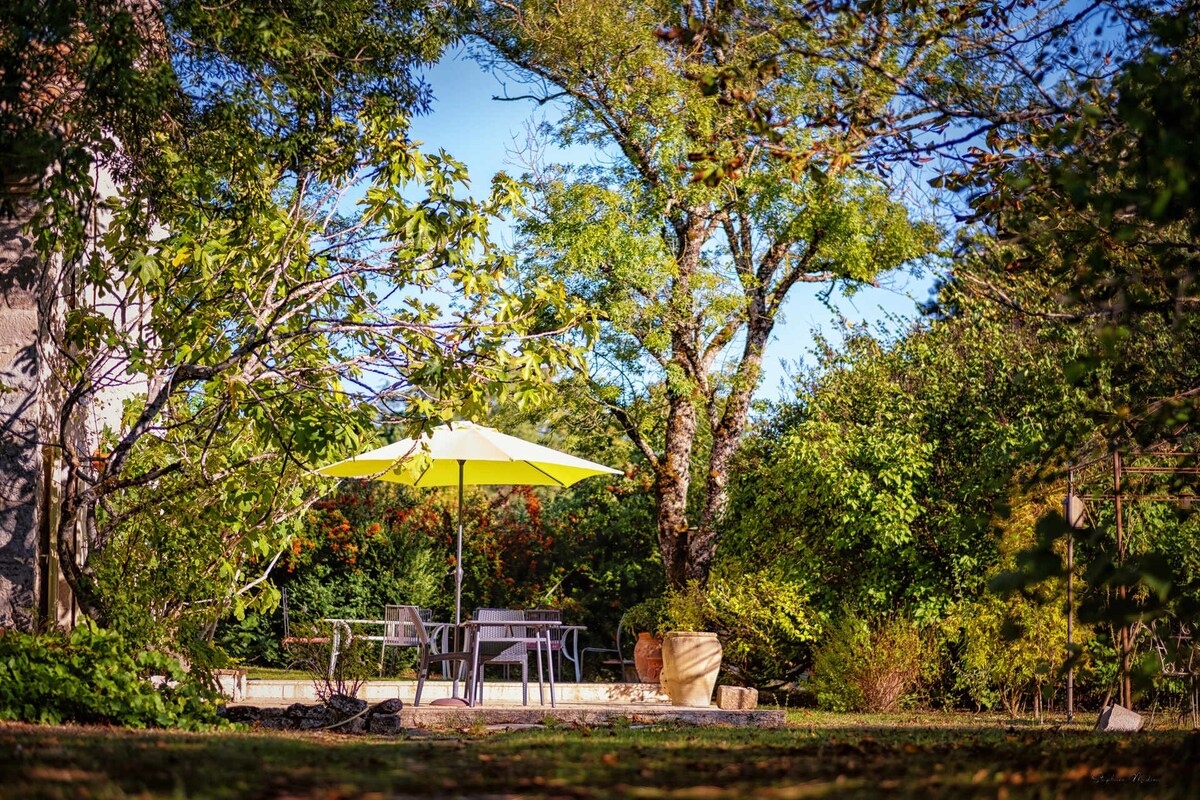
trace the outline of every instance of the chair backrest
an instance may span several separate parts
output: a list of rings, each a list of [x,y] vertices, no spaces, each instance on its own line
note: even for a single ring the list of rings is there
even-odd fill
[[[629,612],[625,611],[620,618],[618,624],[615,636],[616,647],[618,659],[623,662],[627,660],[624,654],[622,643],[622,636],[626,629],[627,616]]]
[[[429,621],[432,616],[431,610],[409,605],[385,605],[385,617],[384,644],[391,646],[428,646],[429,640],[423,623]]]
[[[506,623],[521,622],[525,620],[525,612],[517,609],[495,608],[481,608],[475,610],[474,619],[478,624],[477,631],[480,641],[500,639],[523,638],[526,634],[524,626],[504,624],[491,625],[481,624],[486,622]]]
[[[525,619],[537,622],[549,621],[562,623],[562,609],[544,608],[537,609],[531,609],[524,612]],[[564,633],[563,629],[556,627],[550,629],[551,648],[556,648],[560,647]],[[537,647],[534,643],[530,647]]]
[[[501,663],[505,662],[518,663],[525,658],[526,645],[521,642],[496,645],[489,642],[500,642],[517,638],[524,639],[530,635],[523,625],[499,624],[493,625],[481,624],[490,622],[501,623],[509,623],[525,621],[525,612],[521,610],[501,608],[481,608],[475,610],[473,618],[478,624],[474,631],[481,646],[481,657],[485,663]]]

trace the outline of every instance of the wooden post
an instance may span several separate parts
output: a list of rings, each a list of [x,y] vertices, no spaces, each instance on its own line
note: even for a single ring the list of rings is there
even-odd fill
[[[1073,606],[1074,602],[1073,591],[1073,533],[1068,533],[1067,548],[1067,628],[1068,658],[1073,658]],[[1067,681],[1067,721],[1071,723],[1074,719],[1074,695],[1073,688],[1074,669],[1073,664],[1068,668]]]
[[[1131,649],[1130,625],[1124,622],[1120,629],[1120,703],[1123,707],[1132,710],[1130,664]],[[1121,487],[1121,474],[1122,466],[1119,452],[1114,450],[1113,456],[1115,512],[1116,516],[1116,530],[1118,567],[1123,566],[1125,559],[1125,544],[1123,530],[1123,513]],[[1127,588],[1123,585],[1118,588],[1118,596],[1121,601],[1127,600]]]
[[[1070,470],[1069,475],[1067,502],[1067,524],[1068,528],[1067,539],[1067,651],[1068,659],[1073,659],[1073,607],[1074,603],[1073,590],[1073,533],[1075,521],[1073,517],[1073,509],[1071,501],[1074,496],[1074,470]],[[1073,664],[1068,668],[1067,677],[1067,722],[1074,722],[1074,695],[1073,688],[1074,669]]]

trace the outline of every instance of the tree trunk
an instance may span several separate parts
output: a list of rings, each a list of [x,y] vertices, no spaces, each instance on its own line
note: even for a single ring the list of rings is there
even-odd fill
[[[73,601],[84,614],[102,626],[106,625],[108,621],[96,593],[91,570],[86,563],[87,547],[94,540],[95,518],[95,504],[93,500],[85,504],[80,502],[78,488],[79,482],[75,470],[68,469],[62,492],[61,515],[56,545],[58,562],[67,583],[71,588]]]
[[[717,549],[728,503],[728,486],[730,465],[740,443],[748,414],[752,390],[727,399],[728,404],[738,407],[731,413],[727,410],[722,422],[714,433],[700,523],[690,543],[689,561],[690,577],[704,584],[707,580]]]
[[[679,393],[672,393],[669,405],[664,456],[659,462],[656,472],[656,492],[658,500],[657,518],[659,543],[668,584],[675,588],[683,588],[690,575],[690,531],[687,513],[687,502],[690,485],[690,464],[697,428],[697,412],[692,397]]]
[[[748,326],[747,339],[733,389],[725,401],[720,421],[714,429],[700,522],[689,543],[689,578],[705,585],[717,552],[728,503],[728,486],[731,463],[744,434],[754,392],[757,388],[761,372],[762,354],[773,327],[773,318],[765,315],[753,315]]]
[[[658,502],[658,534],[667,582],[672,588],[683,588],[692,576],[688,497],[691,479],[691,461],[697,433],[697,403],[700,366],[697,357],[698,332],[693,306],[693,278],[700,266],[702,249],[708,233],[704,216],[695,209],[680,210],[668,230],[674,235],[666,237],[664,244],[675,247],[675,260],[678,271],[670,293],[675,300],[671,325],[672,365],[679,373],[667,376],[667,414],[664,454],[656,468],[656,491]]]

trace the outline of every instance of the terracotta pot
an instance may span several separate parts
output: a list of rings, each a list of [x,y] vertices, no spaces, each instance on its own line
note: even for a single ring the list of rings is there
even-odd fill
[[[663,666],[662,645],[661,640],[647,632],[640,632],[634,650],[635,669],[641,682],[646,683],[658,683]]]
[[[707,632],[669,632],[664,636],[662,649],[663,663],[661,682],[673,705],[700,707],[710,706],[721,662],[722,647],[715,633]]]

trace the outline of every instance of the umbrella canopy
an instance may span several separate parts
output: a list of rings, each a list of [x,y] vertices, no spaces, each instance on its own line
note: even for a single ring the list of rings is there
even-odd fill
[[[538,485],[569,486],[584,478],[599,474],[620,474],[617,470],[481,426],[466,422],[457,422],[415,439],[405,439],[317,470],[330,477],[368,477],[420,487],[455,486],[461,482],[467,485]]]
[[[600,474],[621,474],[618,470],[467,422],[456,422],[415,439],[406,439],[316,470],[325,476],[370,478],[420,487],[458,486],[458,518],[455,596],[455,625],[461,623],[462,545],[463,532],[462,513],[464,485],[537,485],[568,486],[584,478]]]

